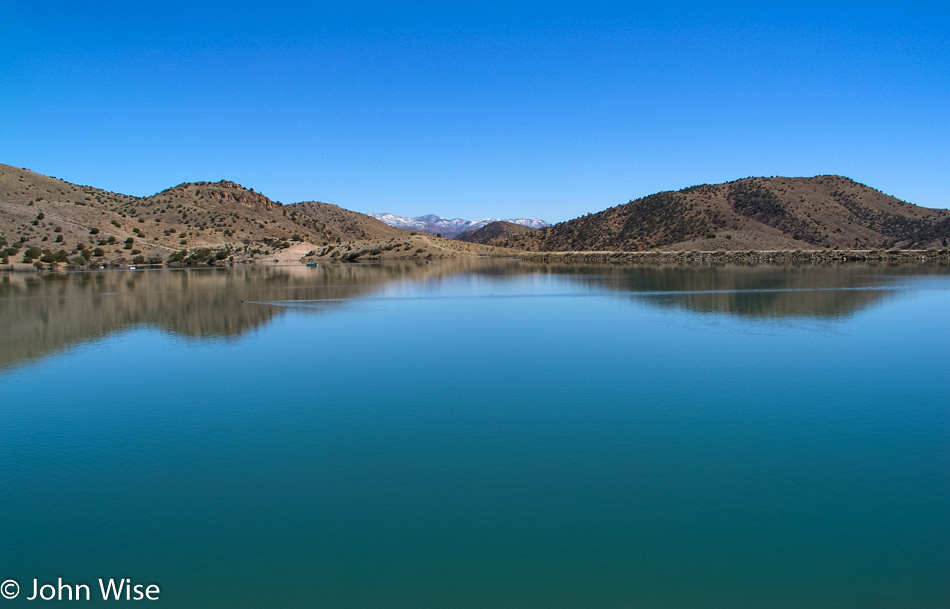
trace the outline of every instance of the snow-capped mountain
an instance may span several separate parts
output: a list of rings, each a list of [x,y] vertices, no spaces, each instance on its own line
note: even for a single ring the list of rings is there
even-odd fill
[[[478,229],[494,222],[504,221],[534,228],[544,228],[550,224],[542,220],[529,218],[509,219],[488,218],[475,221],[458,218],[448,219],[432,214],[416,217],[408,217],[385,213],[370,213],[369,215],[389,225],[394,227],[425,232],[433,234],[439,234],[447,238],[452,238],[463,232]]]

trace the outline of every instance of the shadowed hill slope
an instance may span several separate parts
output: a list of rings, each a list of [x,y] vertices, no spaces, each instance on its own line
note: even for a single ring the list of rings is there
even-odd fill
[[[488,244],[510,248],[512,244],[518,243],[519,238],[534,233],[537,229],[504,221],[498,221],[478,229],[464,232],[456,236],[455,239],[471,243]]]

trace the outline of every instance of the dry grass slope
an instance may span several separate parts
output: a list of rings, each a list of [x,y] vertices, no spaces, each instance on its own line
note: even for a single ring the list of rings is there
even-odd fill
[[[180,264],[254,260],[279,253],[295,244],[309,244],[304,252],[332,243],[409,236],[409,231],[393,228],[368,216],[323,203],[309,202],[283,206],[252,190],[230,181],[185,183],[147,197],[134,197],[74,184],[7,165],[0,165],[0,247],[6,264],[29,265],[34,262],[72,263],[78,265],[169,263]]]

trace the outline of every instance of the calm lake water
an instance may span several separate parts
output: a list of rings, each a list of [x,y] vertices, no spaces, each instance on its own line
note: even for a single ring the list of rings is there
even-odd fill
[[[100,577],[161,585],[160,604],[168,607],[471,608],[950,608],[950,270],[947,266],[687,267],[538,266],[514,261],[448,263],[0,276],[0,580],[18,580],[23,604],[34,583],[89,583],[95,601]]]

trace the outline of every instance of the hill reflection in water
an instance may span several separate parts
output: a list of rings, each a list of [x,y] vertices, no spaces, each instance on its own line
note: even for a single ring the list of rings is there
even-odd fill
[[[701,313],[723,313],[749,317],[791,317],[836,318],[848,316],[897,292],[908,278],[950,273],[949,267],[932,265],[876,266],[853,264],[806,267],[758,266],[674,266],[544,265],[514,261],[461,259],[434,263],[410,262],[375,265],[325,265],[312,270],[301,266],[132,272],[75,273],[42,275],[2,275],[0,284],[0,369],[135,326],[150,325],[180,336],[202,339],[225,339],[242,335],[289,311],[287,307],[270,305],[304,301],[307,306],[293,309],[306,314],[321,314],[350,300],[372,296],[389,283],[437,280],[463,274],[494,279],[526,279],[550,274],[585,292],[611,292],[627,295],[654,306],[680,308]],[[527,283],[515,291],[531,290]]]
[[[553,266],[552,272],[569,276],[593,289],[598,287],[629,294],[642,302],[663,307],[674,307],[700,313],[722,313],[754,318],[799,317],[832,319],[848,316],[897,293],[910,277],[947,276],[950,270],[946,265],[901,265],[828,264],[811,266],[783,266],[765,265],[743,266],[576,266]]]
[[[443,265],[410,262],[381,265],[328,265],[313,269],[301,266],[157,271],[72,273],[37,275],[2,275],[0,283],[0,369],[20,361],[34,358],[135,326],[153,326],[180,336],[203,339],[224,339],[239,336],[286,312],[283,308],[248,303],[296,299],[317,301],[320,305],[307,308],[308,313],[318,314],[338,306],[343,301],[368,294],[388,282],[458,272],[472,267],[476,261],[456,261]]]

